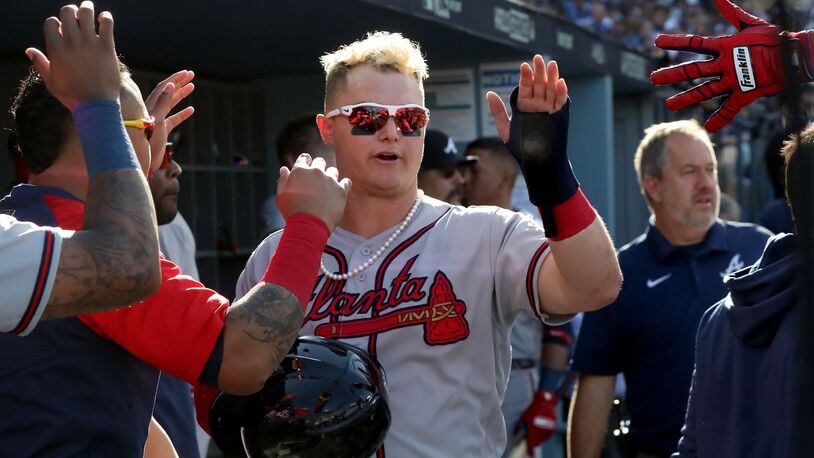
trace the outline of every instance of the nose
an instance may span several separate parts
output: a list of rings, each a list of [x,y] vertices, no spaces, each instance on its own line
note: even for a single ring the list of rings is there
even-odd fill
[[[697,184],[697,188],[714,188],[717,184],[716,180],[716,176],[715,172],[709,172],[705,170],[701,172],[701,176]]]
[[[384,127],[381,128],[377,133],[380,140],[385,141],[387,140],[392,141],[397,141],[399,137],[399,130],[395,122],[395,118],[391,116],[388,119]]]
[[[176,178],[181,175],[182,171],[181,167],[175,160],[171,160],[170,165],[168,168],[168,172],[167,173],[169,178]]]

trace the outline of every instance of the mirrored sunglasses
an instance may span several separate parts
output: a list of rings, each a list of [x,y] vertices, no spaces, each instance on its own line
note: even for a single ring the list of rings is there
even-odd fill
[[[372,135],[386,125],[388,120],[392,116],[395,120],[396,125],[403,136],[420,136],[420,129],[426,126],[429,120],[429,110],[423,106],[414,104],[398,105],[384,105],[371,102],[365,102],[357,104],[343,106],[326,113],[327,118],[343,115],[348,117],[348,121],[353,126],[352,135]]]

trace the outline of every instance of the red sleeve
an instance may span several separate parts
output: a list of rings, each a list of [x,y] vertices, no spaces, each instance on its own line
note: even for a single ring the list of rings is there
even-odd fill
[[[194,384],[194,402],[196,413],[196,418],[198,423],[205,432],[211,436],[212,435],[211,428],[209,421],[209,414],[212,403],[219,392],[219,391],[211,387],[201,384]]]
[[[137,357],[161,370],[195,385],[211,353],[222,330],[229,303],[227,299],[188,276],[183,276],[177,266],[161,257],[162,282],[160,288],[154,295],[132,306],[108,312],[79,316],[80,320],[98,334],[115,342]]]

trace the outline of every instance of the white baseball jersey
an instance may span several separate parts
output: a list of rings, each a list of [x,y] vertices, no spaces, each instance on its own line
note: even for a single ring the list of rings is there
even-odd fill
[[[381,257],[361,274],[345,281],[331,281],[321,274],[309,302],[301,334],[339,339],[366,350],[384,366],[393,421],[384,444],[384,457],[496,457],[502,454],[507,439],[500,407],[510,368],[509,330],[517,315],[525,309],[546,320],[550,319],[539,308],[537,275],[550,249],[541,228],[525,215],[493,207],[458,207],[424,196],[412,221]],[[343,273],[365,262],[393,233],[397,226],[367,239],[337,227],[329,239],[322,259],[329,270]],[[252,288],[264,274],[282,232],[273,233],[256,249],[236,284],[238,298]],[[571,317],[550,317],[555,324]]]
[[[520,313],[513,325],[510,340],[513,359],[525,359],[539,361],[541,357],[543,334],[543,324],[529,313]],[[530,217],[542,228],[542,222],[538,214],[532,213],[537,208],[528,201],[528,191],[521,174],[516,181],[512,194],[512,202],[516,210]]]
[[[196,244],[194,236],[186,221],[183,217],[179,211],[170,223],[158,226],[159,248],[166,258],[174,263],[180,268],[182,273],[191,277],[196,280],[199,280],[199,274],[195,258],[196,254]]]
[[[49,300],[59,262],[62,238],[65,232],[58,229],[41,227],[27,222],[21,222],[8,215],[0,214],[0,332],[25,335],[31,332],[39,320]]]

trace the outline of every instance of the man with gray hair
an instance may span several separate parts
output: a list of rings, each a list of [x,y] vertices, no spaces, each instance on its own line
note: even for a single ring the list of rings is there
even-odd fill
[[[722,277],[756,261],[771,233],[758,226],[718,219],[720,197],[716,158],[707,132],[696,121],[676,121],[649,126],[635,154],[634,162],[640,186],[652,214],[649,225],[644,233],[618,251],[625,282],[617,301],[601,311],[586,313],[576,347],[572,370],[580,373],[570,412],[569,441],[571,457],[599,457],[605,436],[618,373],[623,373],[627,387],[626,404],[630,414],[629,441],[622,455],[640,458],[669,456],[676,448],[683,422],[693,367],[695,333],[703,312],[726,294]]]

